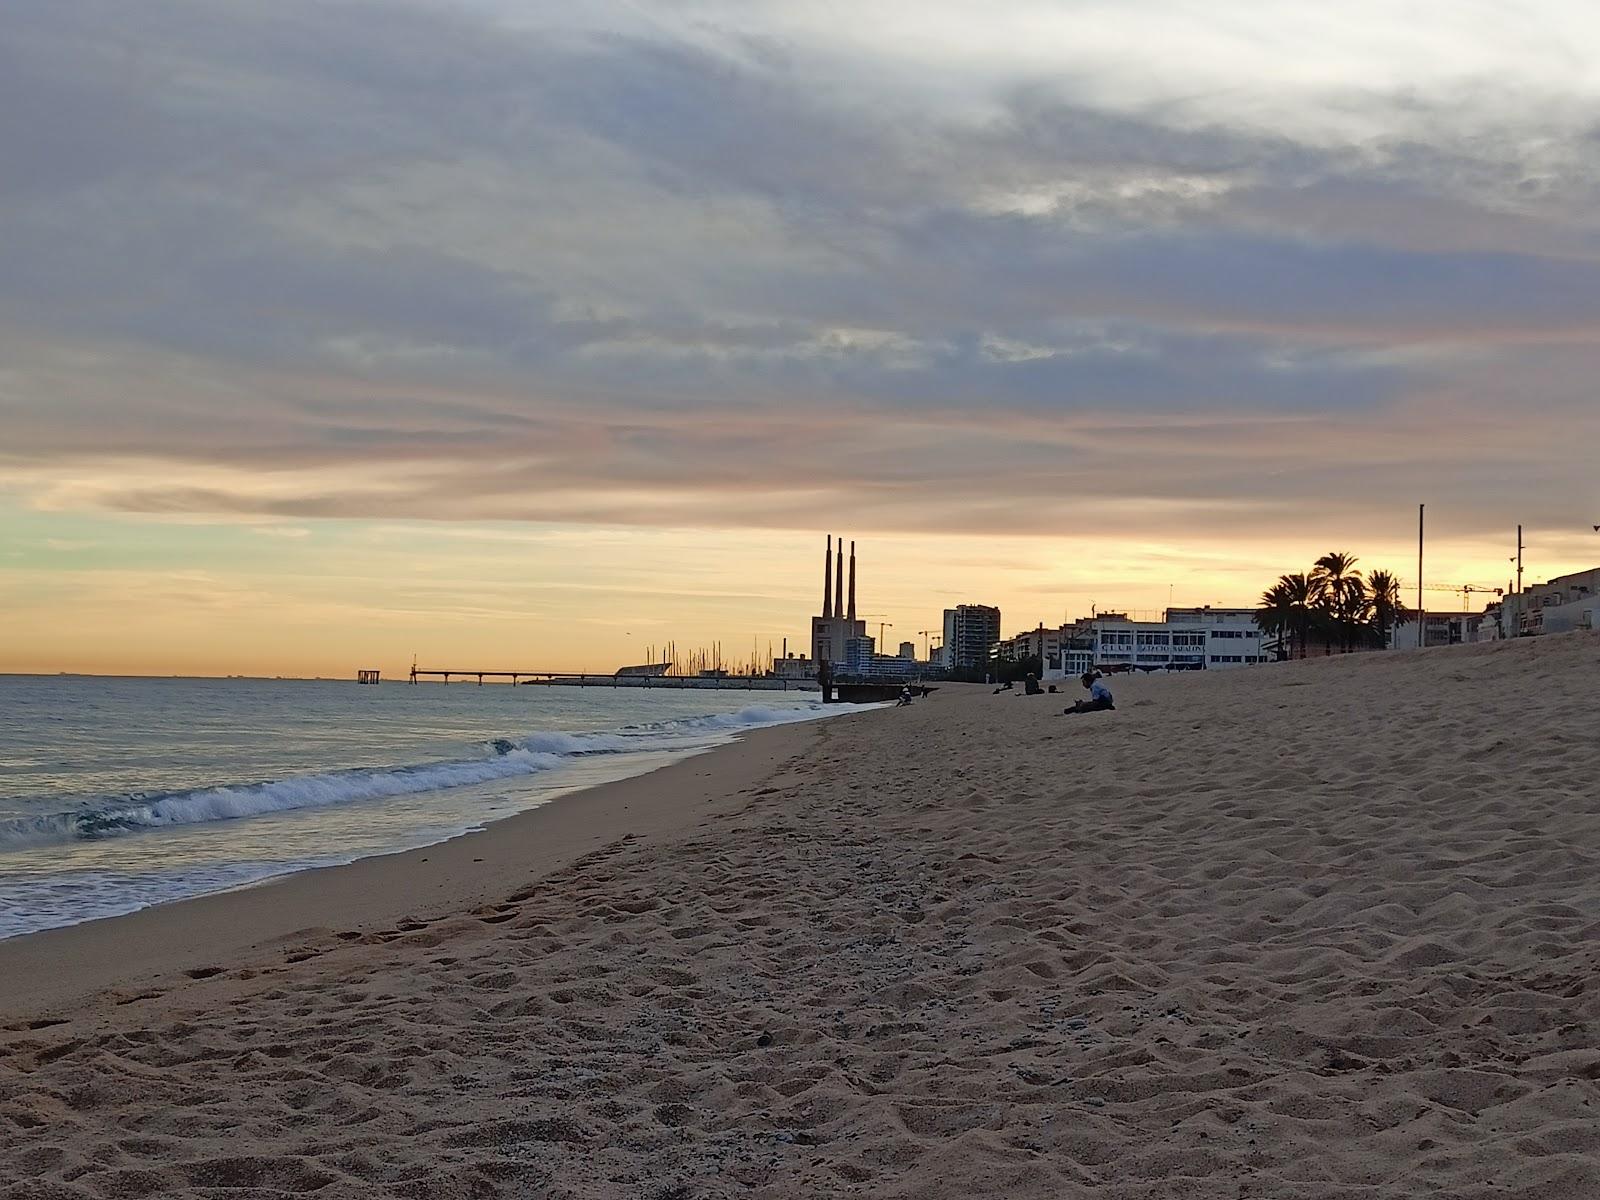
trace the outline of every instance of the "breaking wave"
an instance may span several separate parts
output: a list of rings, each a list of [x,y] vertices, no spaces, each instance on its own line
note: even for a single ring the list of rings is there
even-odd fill
[[[586,755],[698,750],[740,731],[821,716],[821,704],[786,709],[754,706],[736,712],[630,726],[616,732],[540,732],[485,742],[475,758],[405,766],[349,769],[269,781],[204,788],[171,793],[127,796],[88,804],[71,811],[0,821],[0,851],[117,836],[145,830],[239,819],[264,814],[353,803],[492,782],[540,773]]]

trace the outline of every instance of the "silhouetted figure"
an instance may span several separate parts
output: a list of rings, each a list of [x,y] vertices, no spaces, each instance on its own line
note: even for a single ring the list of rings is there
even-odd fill
[[[1025,694],[1029,696],[1043,694],[1043,690],[1034,675],[1030,673],[1026,676],[1025,683]]]
[[[823,703],[833,703],[833,683],[830,662],[824,658],[819,664],[817,677],[822,693]]]

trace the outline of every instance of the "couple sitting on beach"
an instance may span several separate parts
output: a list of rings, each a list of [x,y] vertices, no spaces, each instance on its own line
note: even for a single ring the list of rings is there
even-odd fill
[[[1079,701],[1063,710],[1066,715],[1099,711],[1114,710],[1112,692],[1099,672],[1090,670],[1081,677],[1082,685],[1090,691],[1090,698],[1085,701]]]

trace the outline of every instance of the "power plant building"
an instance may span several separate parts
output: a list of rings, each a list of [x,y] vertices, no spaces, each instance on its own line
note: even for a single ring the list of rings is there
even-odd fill
[[[823,603],[821,615],[811,618],[811,658],[817,665],[827,661],[836,673],[846,668],[852,649],[859,658],[861,652],[859,639],[867,638],[866,623],[856,618],[856,564],[854,543],[852,542],[849,563],[848,600],[845,591],[845,563],[843,538],[839,538],[837,554],[830,534],[826,552]]]

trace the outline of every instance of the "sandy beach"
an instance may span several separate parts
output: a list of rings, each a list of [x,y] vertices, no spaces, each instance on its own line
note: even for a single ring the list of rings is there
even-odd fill
[[[0,945],[0,1195],[10,1200],[152,1197],[804,1197],[846,1195],[944,1197],[1592,1197],[1600,1194],[1600,749],[1593,720],[1600,637],[1585,634],[1412,653],[1371,654],[1201,675],[1118,680],[1116,713],[1061,718],[1062,700],[949,686],[918,705],[757,732],[733,747],[558,802],[448,844]]]

